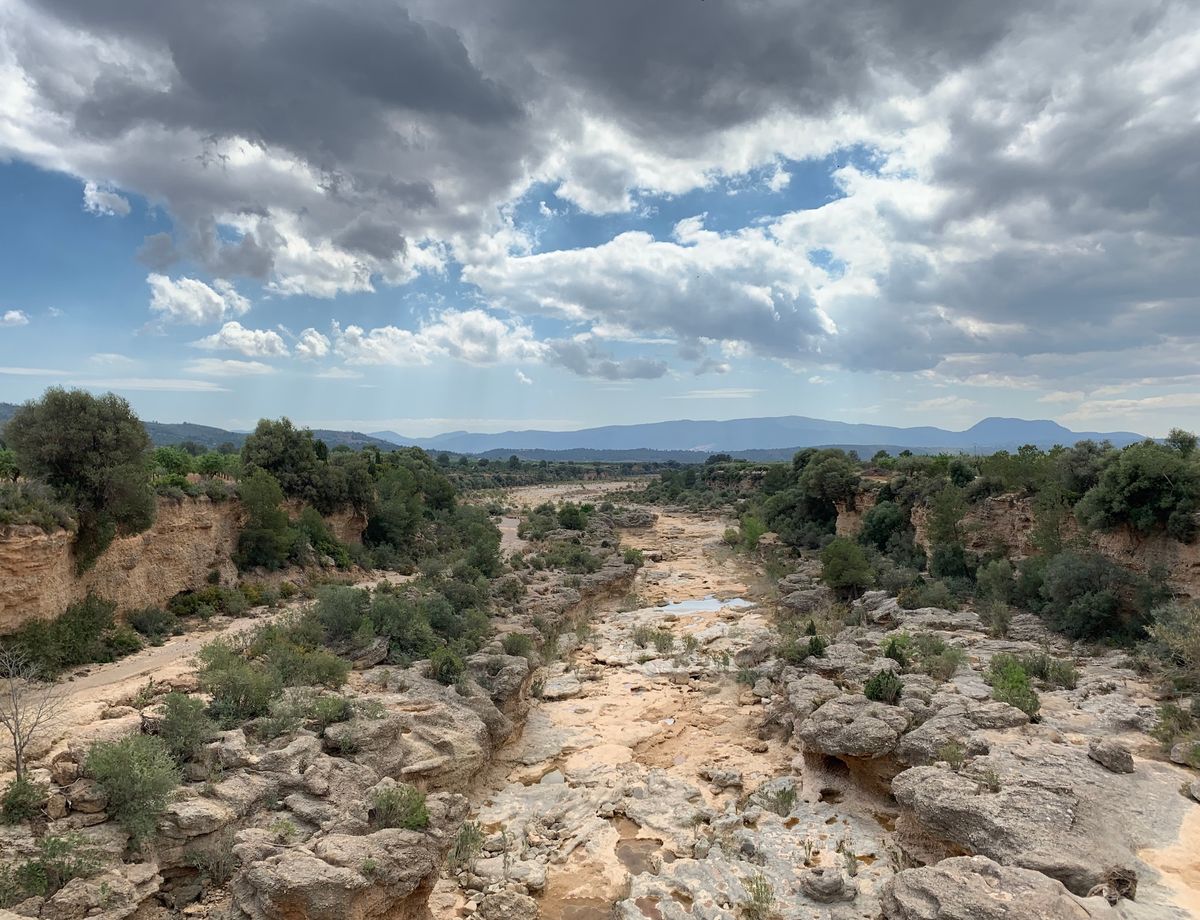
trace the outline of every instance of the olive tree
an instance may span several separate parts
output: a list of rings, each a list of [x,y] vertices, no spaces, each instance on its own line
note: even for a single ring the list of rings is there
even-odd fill
[[[89,566],[117,534],[137,533],[152,525],[156,505],[150,481],[148,457],[150,441],[144,427],[125,400],[111,393],[98,397],[82,390],[50,389],[38,400],[28,402],[15,413],[5,428],[5,437],[23,474],[47,483],[61,500],[73,507],[77,520],[76,561],[80,570]]]

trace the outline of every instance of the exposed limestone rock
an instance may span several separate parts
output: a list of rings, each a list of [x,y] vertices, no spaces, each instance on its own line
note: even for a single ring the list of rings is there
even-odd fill
[[[486,895],[482,900],[475,915],[480,920],[537,920],[540,914],[537,902],[531,897],[511,891],[503,891]]]
[[[87,878],[76,878],[69,882],[44,904],[40,914],[44,920],[81,920],[86,917],[102,920],[119,920],[132,914],[142,902],[157,892],[163,881],[154,862],[122,865]]]
[[[1089,743],[1088,757],[1114,773],[1133,773],[1135,768],[1132,756],[1128,749],[1116,742],[1108,739],[1094,739]]]
[[[1068,751],[999,758],[994,754],[977,767],[993,769],[999,777],[999,791],[984,790],[972,775],[933,767],[914,767],[896,776],[891,789],[904,809],[897,831],[928,859],[930,841],[943,841],[943,854],[965,851],[1041,872],[1062,882],[1070,890],[1082,896],[1106,879],[1114,869],[1136,878],[1131,837],[1146,832],[1145,822],[1153,819],[1142,805],[1128,805],[1130,790],[1119,784],[1131,781],[1091,767],[1082,752]]]
[[[903,708],[869,700],[861,694],[844,694],[818,707],[800,726],[799,734],[806,749],[834,757],[879,758],[892,752],[910,723],[910,714]]]
[[[920,725],[904,736],[897,749],[898,756],[906,763],[917,765],[935,763],[948,745],[957,744],[968,754],[985,754],[990,749],[983,730],[1019,727],[1029,722],[1029,715],[1008,704],[992,701],[978,702],[956,694],[938,693],[931,701],[932,714]]]
[[[384,917],[411,920],[426,915],[425,903],[453,834],[466,812],[466,802],[461,796],[444,794],[429,797],[430,826],[425,832],[391,828],[364,835],[332,834],[318,839],[312,846],[273,848],[262,840],[261,832],[240,837],[236,848],[245,868],[234,877],[231,887],[236,914],[256,920],[289,920],[298,916],[311,920],[373,920]]]
[[[1062,884],[1038,872],[1003,866],[983,856],[946,859],[932,866],[903,870],[886,883],[881,896],[883,920],[1115,920],[1118,916],[1106,902],[1097,898],[1080,899],[1068,892]]]

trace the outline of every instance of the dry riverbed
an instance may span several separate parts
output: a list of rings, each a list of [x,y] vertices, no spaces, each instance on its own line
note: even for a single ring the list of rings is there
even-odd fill
[[[823,866],[838,867],[854,852],[860,885],[870,890],[883,878],[871,865],[885,863],[877,825],[865,826],[822,803],[788,818],[786,803],[799,793],[792,778],[792,752],[783,741],[759,737],[766,702],[736,680],[735,654],[767,636],[768,610],[753,568],[720,545],[726,522],[714,516],[661,513],[652,531],[626,533],[623,543],[647,549],[649,559],[629,597],[598,606],[579,645],[551,673],[519,739],[507,746],[473,796],[473,815],[489,838],[485,853],[472,870],[442,879],[430,904],[437,919],[469,915],[482,886],[501,878],[518,879],[539,895],[540,915],[547,920],[600,920],[614,915],[659,920],[710,915],[712,910],[735,910],[745,899],[745,881],[757,869],[782,894]],[[870,917],[870,897],[843,917]]]

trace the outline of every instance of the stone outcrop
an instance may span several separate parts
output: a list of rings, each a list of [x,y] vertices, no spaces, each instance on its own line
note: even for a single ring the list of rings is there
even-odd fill
[[[73,534],[63,528],[48,533],[35,526],[21,525],[0,529],[0,635],[14,630],[27,620],[50,619],[61,614],[68,606],[91,594],[116,602],[121,610],[163,605],[177,593],[206,586],[214,571],[223,583],[235,581],[237,574],[231,559],[236,547],[241,515],[238,501],[213,502],[204,496],[179,500],[160,498],[154,524],[141,534],[115,539],[89,570],[77,576],[72,552]],[[339,512],[325,518],[336,536],[344,542],[360,542],[365,520],[352,512]],[[298,514],[298,506],[288,509]]]
[[[903,870],[886,883],[881,896],[882,920],[1116,920],[1117,915],[1105,901],[1096,898],[1082,899],[1075,897],[1059,883],[1037,872],[1004,866],[984,857],[961,857],[947,859],[935,865]]]
[[[31,526],[11,527],[0,538],[0,632],[12,631],[30,619],[50,619],[62,613],[66,607],[92,593],[118,603],[123,610],[161,604],[180,591],[203,586],[214,569],[227,581],[236,575],[230,560],[236,546],[240,514],[237,502],[214,502],[202,497],[178,501],[160,499],[154,524],[144,533],[116,539],[88,571],[77,577],[72,552],[73,535],[64,529],[48,533]]]

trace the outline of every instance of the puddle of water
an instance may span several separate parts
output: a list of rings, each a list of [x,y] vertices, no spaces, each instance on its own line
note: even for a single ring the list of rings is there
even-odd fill
[[[627,817],[618,816],[613,819],[614,827],[620,836],[615,846],[615,855],[623,867],[632,875],[654,872],[653,856],[660,851],[662,844],[661,839],[637,837],[641,827]]]
[[[741,598],[735,598],[723,601],[718,599],[713,595],[709,595],[703,598],[688,600],[660,605],[655,610],[674,613],[696,613],[713,612],[727,608],[742,608],[754,606],[754,602]]]

